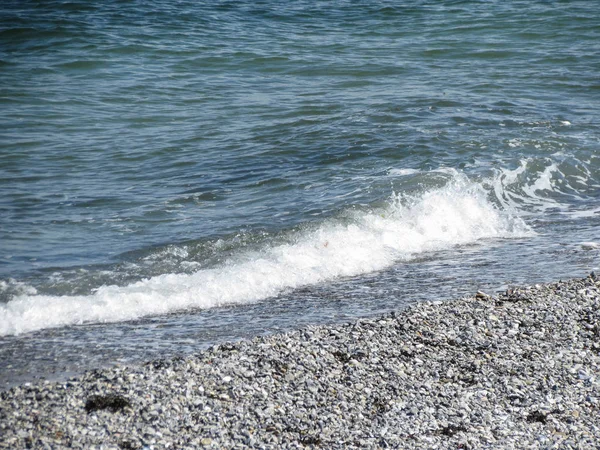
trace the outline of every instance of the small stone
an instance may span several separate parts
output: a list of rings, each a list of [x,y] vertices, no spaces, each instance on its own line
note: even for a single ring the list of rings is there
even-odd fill
[[[111,442],[123,449],[158,448],[302,448],[406,448],[486,447],[499,442],[503,448],[593,448],[600,439],[600,412],[597,399],[599,365],[597,324],[600,319],[600,295],[597,282],[589,278],[511,290],[489,302],[475,302],[472,298],[412,306],[384,319],[364,319],[358,324],[321,326],[224,345],[180,360],[163,361],[126,369],[109,369],[87,372],[77,382],[32,384],[0,393],[0,435],[7,448],[40,447],[96,448],[99,442]],[[83,414],[84,407],[89,411],[131,409],[134,415]],[[46,438],[35,431],[51,430]]]

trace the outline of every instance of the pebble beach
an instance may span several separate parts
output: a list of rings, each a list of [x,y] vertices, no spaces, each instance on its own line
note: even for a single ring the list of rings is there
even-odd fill
[[[401,312],[341,325],[309,327],[292,332],[219,345],[204,352],[183,358],[151,361],[142,366],[94,370],[67,381],[26,384],[0,393],[0,448],[166,449],[230,448],[598,448],[600,440],[600,279],[593,274],[586,278],[510,289],[498,296],[480,292],[469,298],[417,304]]]

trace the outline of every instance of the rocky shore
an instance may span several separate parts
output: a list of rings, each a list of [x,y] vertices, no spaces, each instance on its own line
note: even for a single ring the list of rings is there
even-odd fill
[[[600,281],[593,274],[584,279],[512,289],[497,297],[480,293],[469,299],[419,304],[399,313],[346,325],[311,327],[289,333],[218,346],[192,357],[154,361],[140,367],[92,371],[68,382],[25,385],[0,393],[0,448],[164,449],[223,448],[592,448],[600,447]]]

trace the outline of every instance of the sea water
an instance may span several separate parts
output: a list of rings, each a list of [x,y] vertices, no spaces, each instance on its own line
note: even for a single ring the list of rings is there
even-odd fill
[[[444,1],[380,2],[176,1],[14,1],[0,5],[0,383],[6,386],[39,377],[58,378],[90,368],[190,353],[220,342],[314,324],[345,321],[400,309],[416,301],[449,299],[483,290],[493,293],[508,286],[584,275],[600,267],[600,10],[588,1]]]

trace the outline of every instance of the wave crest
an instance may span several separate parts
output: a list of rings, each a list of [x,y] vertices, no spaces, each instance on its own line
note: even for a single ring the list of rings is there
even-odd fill
[[[193,308],[206,308],[259,301],[279,294],[284,291],[348,276],[354,276],[383,269],[395,263],[409,261],[426,253],[450,249],[455,246],[474,243],[483,239],[521,237],[534,233],[521,219],[493,204],[482,186],[469,181],[465,175],[453,170],[447,170],[448,181],[444,186],[431,189],[419,194],[394,194],[382,207],[366,211],[350,210],[343,217],[307,226],[291,235],[285,243],[266,244],[258,249],[230,256],[225,263],[189,274],[163,274],[122,286],[102,286],[90,295],[57,296],[22,294],[0,307],[0,335],[17,334],[47,328],[91,322],[108,322],[130,320],[150,315],[162,314]]]

